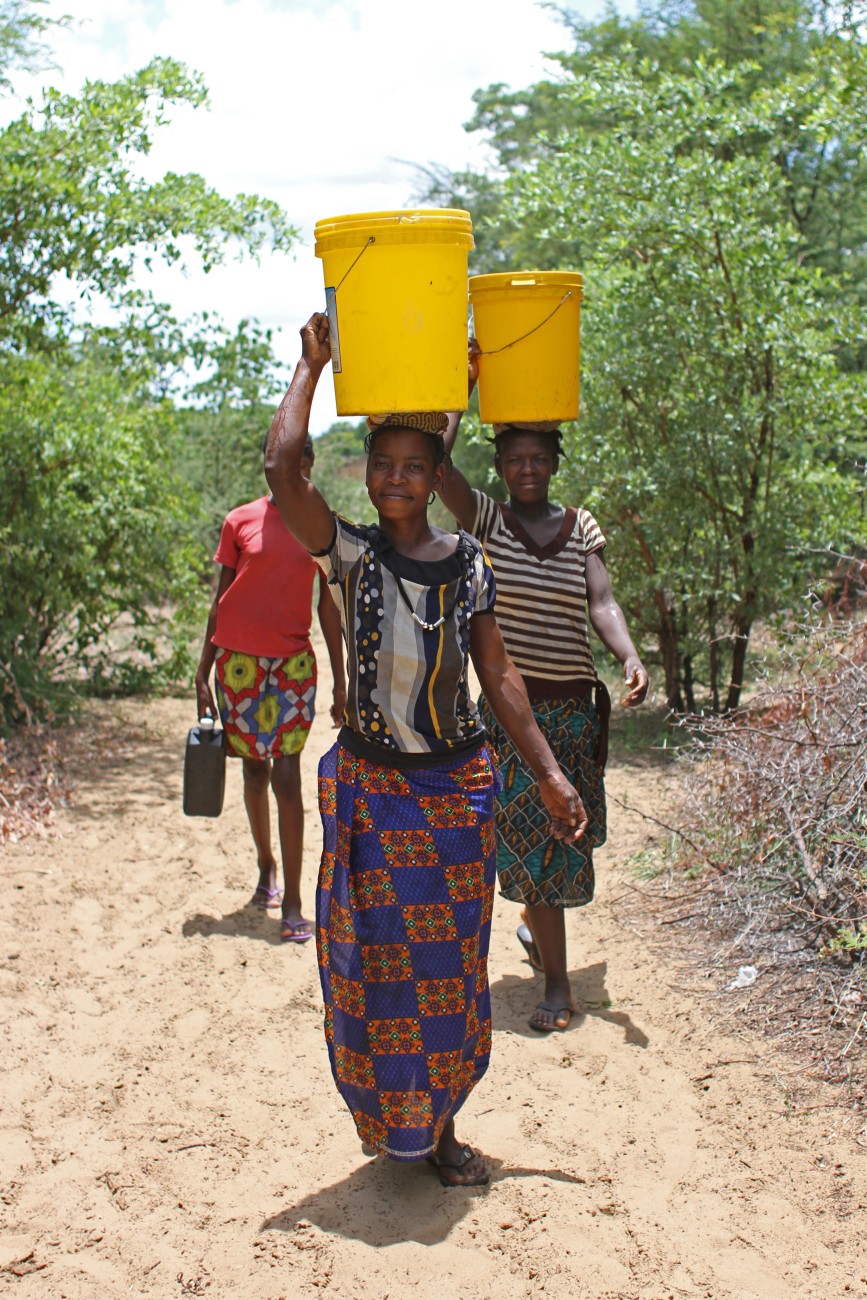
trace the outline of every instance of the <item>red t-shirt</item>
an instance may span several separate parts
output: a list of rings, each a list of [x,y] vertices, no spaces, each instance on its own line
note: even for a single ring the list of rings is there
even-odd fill
[[[219,602],[213,643],[220,648],[274,658],[292,656],[309,647],[314,577],[318,571],[318,565],[284,525],[277,507],[268,497],[263,497],[230,511],[224,521],[214,561],[236,571],[236,576]]]

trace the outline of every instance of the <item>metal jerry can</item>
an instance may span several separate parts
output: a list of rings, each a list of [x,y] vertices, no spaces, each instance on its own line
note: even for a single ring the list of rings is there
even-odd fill
[[[225,752],[223,730],[215,728],[213,719],[207,716],[199,720],[199,725],[189,730],[186,743],[184,767],[183,796],[183,812],[188,816],[218,817],[222,810],[225,782]]]

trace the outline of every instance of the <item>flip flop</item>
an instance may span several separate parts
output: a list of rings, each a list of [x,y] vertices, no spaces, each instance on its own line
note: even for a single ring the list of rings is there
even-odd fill
[[[282,918],[281,923],[281,942],[305,943],[314,937],[311,921],[304,919],[297,922],[291,922]],[[306,930],[301,930],[302,926],[311,927]]]
[[[260,885],[256,889],[250,903],[263,910],[280,906],[282,902],[282,892],[279,888],[269,889]]]
[[[539,972],[543,972],[543,967],[538,950],[528,926],[522,923],[518,928],[516,932],[517,937],[527,954],[531,967]]]
[[[472,1178],[456,1181],[445,1176],[443,1170],[454,1170],[459,1172],[476,1156],[480,1154],[468,1146],[464,1146],[461,1152],[461,1160],[455,1163],[439,1160],[434,1153],[426,1157],[426,1162],[438,1170],[441,1186],[446,1188],[484,1186],[490,1182],[490,1172],[486,1167],[484,1172]]]
[[[547,1025],[541,1025],[534,1022],[532,1018],[528,1021],[529,1027],[539,1033],[563,1032],[568,1028],[576,1009],[568,1004],[554,1008],[543,1002],[537,1005],[536,1010],[544,1010],[550,1012],[555,1019],[565,1013],[569,1016],[565,1025],[554,1023]]]

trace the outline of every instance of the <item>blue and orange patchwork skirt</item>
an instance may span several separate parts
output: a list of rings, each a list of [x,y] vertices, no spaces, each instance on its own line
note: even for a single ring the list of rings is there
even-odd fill
[[[317,674],[316,659],[310,647],[292,657],[272,658],[223,649],[217,651],[215,665],[217,703],[230,755],[262,760],[300,753],[306,742],[314,716]]]
[[[495,880],[494,806],[499,780],[485,747],[469,758],[417,770],[400,770],[358,758],[336,743],[322,758],[319,768],[319,801],[325,836],[317,896],[317,949],[325,1009],[325,1032],[333,1076],[363,1141],[395,1160],[416,1161],[433,1152],[445,1124],[455,1115],[487,1068],[492,1041],[487,963]]]

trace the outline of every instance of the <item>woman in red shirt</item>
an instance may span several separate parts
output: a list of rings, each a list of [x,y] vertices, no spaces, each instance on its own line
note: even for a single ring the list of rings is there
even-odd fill
[[[314,715],[317,665],[310,640],[313,587],[319,567],[286,528],[270,495],[231,510],[224,521],[215,560],[222,566],[195,680],[199,715],[216,712],[208,680],[214,663],[219,710],[230,754],[243,759],[245,804],[257,853],[259,880],[252,901],[262,908],[282,906],[282,941],[303,943],[312,939],[312,923],[302,916],[300,889],[304,814],[301,791],[300,758]],[[328,649],[335,686],[330,715],[336,725],[341,721],[346,698],[340,615],[326,584],[319,573],[318,616]],[[269,783],[276,797],[284,885],[281,897],[270,831]],[[309,475],[315,457],[310,439],[305,447],[304,472]]]

